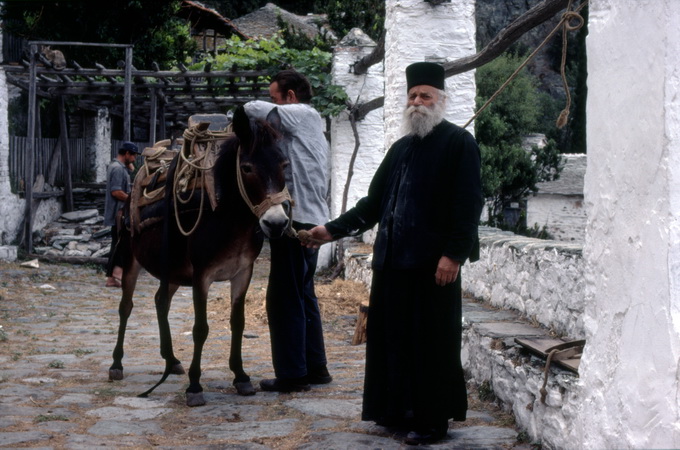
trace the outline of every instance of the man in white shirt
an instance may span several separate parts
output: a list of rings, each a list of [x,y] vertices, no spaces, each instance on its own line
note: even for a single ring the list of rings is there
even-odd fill
[[[270,240],[271,256],[271,266],[266,299],[266,306],[271,337],[272,358],[276,378],[261,380],[260,385],[264,391],[290,392],[310,390],[310,384],[325,384],[333,381],[328,370],[318,301],[314,289],[314,277],[319,250],[302,247],[298,240],[285,236]],[[286,175],[287,186],[294,202],[293,216],[295,229],[309,229],[328,220],[329,212],[327,201],[329,147],[323,132],[324,124],[320,115],[309,103],[312,97],[311,86],[304,76],[293,70],[283,70],[272,79],[269,90],[272,102],[255,101],[245,104],[245,111],[252,118],[264,119],[273,108],[278,108],[283,133],[282,150],[291,162]]]

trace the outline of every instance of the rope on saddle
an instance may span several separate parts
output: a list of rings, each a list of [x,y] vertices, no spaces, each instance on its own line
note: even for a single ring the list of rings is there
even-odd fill
[[[224,140],[233,133],[225,131],[212,131],[205,128],[199,125],[186,129],[183,134],[184,144],[179,154],[179,158],[172,185],[174,202],[174,212],[178,230],[185,236],[191,235],[197,228],[202,217],[206,194],[205,183],[206,172],[214,169],[214,164],[206,163],[209,156],[215,155],[218,142]],[[193,197],[198,185],[200,189],[200,205],[197,219],[191,229],[187,231],[182,227],[179,212],[179,204],[187,204]],[[206,151],[199,155],[194,150],[198,144],[206,144]],[[186,199],[181,196],[190,191]],[[192,179],[198,181],[191,184]]]
[[[145,173],[148,175],[154,172],[155,176],[159,177],[168,170],[171,160],[163,160],[162,156],[166,154],[168,150],[164,147],[158,147],[153,153],[146,155],[144,159]],[[148,186],[143,188],[142,193],[143,197],[151,202],[155,201],[159,197],[163,194],[164,188],[158,188],[154,189],[150,192],[148,192]],[[155,171],[149,166],[153,163],[157,163],[159,166]],[[154,183],[149,186],[155,188]]]

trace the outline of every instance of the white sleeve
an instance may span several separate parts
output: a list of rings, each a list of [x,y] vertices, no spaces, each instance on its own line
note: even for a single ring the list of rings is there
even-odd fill
[[[278,105],[272,103],[259,100],[255,100],[244,104],[244,110],[248,116],[254,119],[260,119],[265,120],[267,116],[272,109]]]

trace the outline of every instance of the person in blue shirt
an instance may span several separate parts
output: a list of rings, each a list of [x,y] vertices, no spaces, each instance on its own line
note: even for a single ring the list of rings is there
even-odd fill
[[[104,225],[111,227],[111,249],[107,265],[106,279],[106,287],[121,287],[122,268],[119,254],[115,251],[118,240],[118,230],[116,222],[116,214],[124,205],[129,195],[131,188],[131,180],[130,175],[134,169],[134,163],[139,153],[138,147],[134,144],[130,142],[124,142],[118,151],[117,157],[111,162],[107,168],[107,179],[105,199],[104,220]]]

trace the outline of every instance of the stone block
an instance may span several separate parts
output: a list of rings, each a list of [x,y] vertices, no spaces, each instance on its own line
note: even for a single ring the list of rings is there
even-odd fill
[[[13,262],[17,260],[17,247],[15,246],[0,246],[0,260],[9,262]]]

